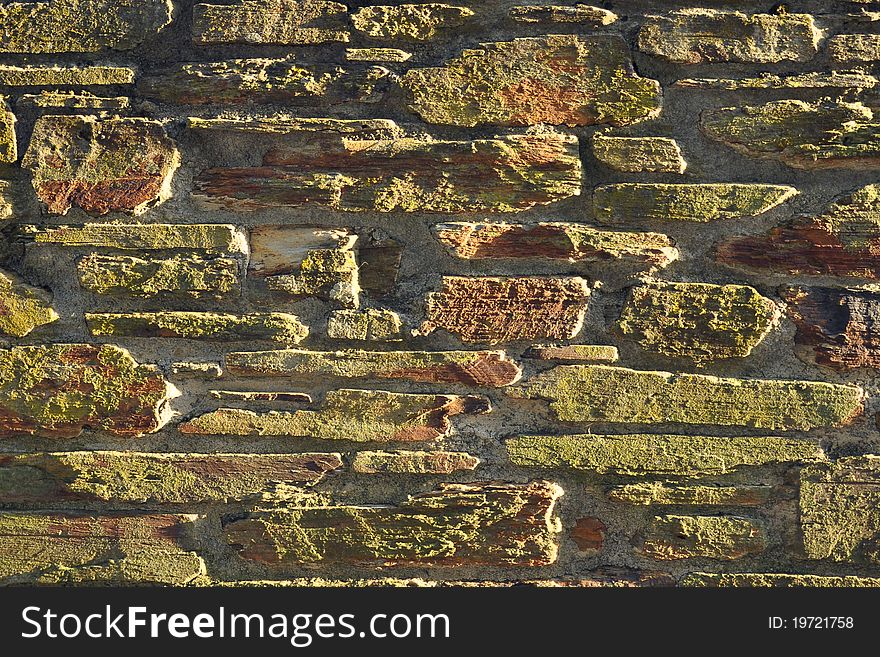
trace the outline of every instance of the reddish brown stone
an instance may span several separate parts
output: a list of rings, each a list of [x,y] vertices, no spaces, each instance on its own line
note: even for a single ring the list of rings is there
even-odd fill
[[[601,551],[605,540],[606,525],[598,518],[592,517],[578,519],[575,526],[570,535],[577,545],[580,552],[590,554],[595,554]]]

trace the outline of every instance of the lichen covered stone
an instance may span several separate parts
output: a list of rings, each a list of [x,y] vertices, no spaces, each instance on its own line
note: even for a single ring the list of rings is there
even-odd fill
[[[440,474],[447,475],[462,471],[474,471],[479,463],[479,459],[464,452],[432,451],[396,451],[392,452],[382,451],[358,451],[352,459],[350,466],[352,471],[363,474]]]
[[[104,65],[81,66],[7,65],[0,65],[0,85],[12,87],[31,87],[46,86],[50,87],[126,85],[133,84],[135,80],[135,72],[133,68],[124,66]]]
[[[834,36],[828,40],[827,47],[832,60],[836,62],[860,64],[880,61],[880,35],[872,34],[843,34]]]
[[[8,105],[4,96],[0,95],[0,166],[14,163],[18,158],[18,153],[17,140],[15,128],[16,118]]]
[[[683,173],[688,168],[676,139],[661,137],[623,137],[611,136],[598,133],[593,138],[592,144],[594,156],[605,165],[618,171],[633,173]]]
[[[0,334],[21,338],[29,334],[37,327],[52,323],[60,318],[51,306],[51,296],[42,290],[25,285],[20,282],[14,277],[0,270]]]
[[[606,26],[614,23],[619,19],[616,14],[606,9],[590,5],[577,4],[572,6],[562,5],[527,5],[513,7],[509,12],[510,18],[518,22],[544,24],[568,24],[573,23],[594,26]]]
[[[313,45],[331,42],[347,42],[349,37],[346,18],[347,8],[344,4],[323,0],[243,0],[231,5],[197,3],[193,10],[193,40],[198,45],[221,44],[242,44]]]
[[[536,345],[530,348],[526,354],[527,358],[573,362],[599,362],[611,363],[619,361],[619,353],[617,347],[606,345],[595,345],[571,344],[569,345]]]
[[[38,244],[55,245],[69,247],[95,247],[125,250],[196,250],[214,253],[247,253],[248,249],[246,238],[236,226],[228,224],[171,224],[151,223],[133,224],[111,223],[60,226],[21,225],[21,234]]]
[[[85,319],[92,336],[138,337],[151,338],[181,338],[195,340],[224,341],[272,341],[287,344],[297,344],[308,336],[310,330],[296,316],[285,313],[258,313],[238,315],[204,312],[174,311],[126,313],[86,313]]]
[[[352,14],[351,18],[354,29],[371,38],[386,40],[401,39],[415,41],[425,41],[433,39],[440,31],[466,24],[474,15],[474,11],[466,7],[440,3],[421,3],[423,4],[377,5],[363,7]]]
[[[648,527],[639,550],[644,556],[661,561],[697,558],[704,558],[720,560],[735,560],[762,553],[767,547],[766,533],[762,526],[752,519],[730,516],[694,516],[669,515],[654,517]]]
[[[331,313],[328,322],[327,333],[329,338],[354,341],[393,342],[403,339],[401,318],[398,314],[390,310],[380,309],[367,309],[365,310],[338,310]]]
[[[608,494],[611,499],[620,502],[643,506],[760,506],[769,500],[772,490],[772,486],[723,486],[709,485],[675,486],[659,482],[643,482],[617,487],[610,490]]]
[[[880,587],[880,578],[875,577],[819,575],[778,573],[720,573],[697,572],[689,573],[682,578],[679,585],[684,587],[763,588],[771,587],[778,588],[873,588]]]
[[[269,290],[297,297],[308,296],[321,296],[338,302],[343,306],[357,308],[360,304],[359,270],[354,251],[336,247],[335,249],[317,249],[309,251],[302,260],[297,273],[272,275],[265,278],[266,284]]]
[[[13,208],[11,200],[9,197],[9,193],[11,190],[11,184],[6,181],[0,180],[0,220],[4,220],[13,216]]]
[[[786,75],[764,73],[757,77],[739,78],[688,78],[677,81],[674,86],[686,89],[707,89],[723,91],[757,90],[764,89],[870,89],[876,86],[880,81],[874,76],[865,72],[857,71],[820,71]]]
[[[347,48],[345,57],[347,61],[364,62],[379,62],[400,63],[405,62],[412,58],[412,53],[400,49],[392,48]]]
[[[128,109],[130,105],[130,98],[121,96],[113,97],[97,96],[88,92],[77,93],[73,92],[51,91],[44,91],[38,94],[24,94],[18,98],[18,107],[59,110],[91,110],[97,112],[123,111]]]

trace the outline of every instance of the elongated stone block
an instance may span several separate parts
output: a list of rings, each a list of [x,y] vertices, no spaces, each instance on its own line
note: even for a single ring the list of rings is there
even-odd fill
[[[515,362],[509,359],[504,351],[455,351],[433,352],[411,351],[372,351],[352,350],[329,352],[298,350],[289,350],[258,352],[236,352],[226,355],[226,368],[229,373],[240,376],[283,377],[296,376],[397,379],[429,383],[456,383],[475,386],[502,387],[516,382],[521,377],[521,370]]]
[[[262,391],[250,391],[210,390],[211,398],[226,402],[232,403],[237,402],[245,404],[251,402],[278,402],[296,404],[311,404],[313,400],[311,396],[307,394],[298,392]]]
[[[82,66],[0,65],[0,85],[16,87],[45,86],[54,87],[77,86],[87,87],[92,86],[125,85],[133,84],[135,80],[135,70],[129,67],[108,65]]]
[[[772,490],[772,486],[715,486],[711,485],[673,486],[658,482],[631,484],[614,488],[609,493],[609,497],[616,501],[635,505],[680,506],[760,506],[768,501]]]
[[[593,154],[600,162],[618,171],[634,173],[683,173],[688,166],[675,139],[663,137],[620,137],[596,134],[592,140]]]
[[[459,471],[470,471],[475,470],[479,463],[479,459],[464,452],[457,452],[439,451],[435,452],[417,451],[398,451],[394,452],[378,451],[360,451],[352,458],[351,467],[354,472],[365,474],[391,473],[396,474],[452,474]]]
[[[328,391],[323,409],[316,411],[306,410],[260,413],[236,409],[222,409],[202,415],[180,426],[180,431],[184,434],[298,437],[359,442],[429,441],[446,436],[452,427],[450,417],[461,414],[486,413],[491,410],[487,399],[472,396],[430,395],[357,390]]]
[[[880,35],[872,34],[845,34],[835,36],[829,39],[827,45],[830,56],[835,62],[861,64],[880,61]]]
[[[336,339],[381,342],[395,342],[403,339],[403,328],[400,316],[393,311],[382,309],[368,309],[363,311],[353,310],[340,310],[332,312],[328,320],[327,336]]]
[[[540,566],[556,562],[558,522],[554,515],[555,500],[563,493],[557,485],[546,482],[534,482],[529,484],[447,484],[434,492],[417,495],[397,507],[331,507],[258,512],[226,525],[224,529],[228,541],[244,558],[274,569],[311,564],[356,564],[370,566],[404,565],[450,567],[461,566]]]
[[[166,311],[149,313],[86,313],[85,318],[91,334],[97,336],[164,338],[179,338],[199,340],[232,341],[244,341],[248,340],[271,341],[296,345],[308,336],[309,330],[296,316],[284,313],[270,313],[237,315],[202,312]]]
[[[27,434],[51,438],[74,438],[86,428],[102,430],[119,437],[136,437],[156,431],[164,425],[171,413],[166,404],[176,392],[154,366],[139,365],[126,350],[110,345],[58,344],[54,345],[17,347],[0,351],[0,437],[9,438]]]
[[[127,224],[114,223],[99,224],[91,224],[64,226],[45,226],[27,225],[21,226],[21,235],[35,243],[71,247],[95,247],[125,250],[173,250],[180,249],[205,251],[213,253],[247,253],[248,248],[246,238],[236,226],[227,224]]]
[[[769,89],[870,89],[878,85],[878,78],[862,71],[818,71],[799,74],[784,75],[764,74],[758,77],[746,78],[690,78],[677,81],[674,86],[687,89],[706,89],[726,91]]]
[[[390,40],[400,39],[414,41],[428,41],[438,36],[438,32],[463,25],[474,16],[474,11],[466,7],[440,3],[420,3],[422,4],[378,5],[363,7],[352,14],[352,22],[354,29],[373,39]]]
[[[543,37],[516,39],[512,41],[481,44],[481,48],[468,50],[442,67],[409,70],[403,77],[401,83],[411,96],[411,109],[429,123],[471,127],[481,125],[522,126],[542,123],[575,126],[600,124],[629,125],[656,117],[661,110],[662,94],[658,81],[639,77],[634,71],[628,45],[617,35],[551,35]]]
[[[400,63],[408,61],[412,58],[412,53],[400,49],[392,48],[348,48],[346,51],[346,60],[358,62],[377,62]]]
[[[589,435],[566,436],[518,436],[507,441],[507,451],[512,462],[518,465],[549,468],[567,468],[623,476],[661,476],[682,478],[723,475],[744,467],[771,465],[781,463],[800,463],[821,461],[826,458],[819,444],[813,441],[780,437],[724,437],[652,434]]]
[[[696,572],[687,574],[680,582],[680,586],[689,587],[720,587],[765,588],[769,587],[782,588],[872,588],[880,587],[880,578],[874,577],[819,575],[776,573],[718,573]]]
[[[29,109],[48,110],[92,110],[97,113],[128,110],[130,103],[129,98],[120,96],[115,97],[97,96],[88,92],[74,93],[76,92],[44,91],[39,94],[24,94],[18,98],[17,106]]]
[[[51,306],[51,296],[42,290],[25,285],[12,276],[0,270],[0,334],[21,338],[29,334],[37,327],[52,323],[60,318]]]
[[[0,94],[0,165],[13,164],[18,158],[18,150],[16,133],[15,128],[16,118],[6,101],[5,97]]]
[[[244,0],[232,5],[196,4],[193,11],[193,41],[200,45],[241,43],[246,44],[312,45],[330,42],[347,42],[349,37],[346,18],[347,8],[344,4],[322,0]]]
[[[510,18],[518,22],[527,23],[550,24],[559,24],[574,23],[595,26],[603,26],[613,24],[618,20],[618,16],[609,10],[587,4],[577,4],[573,6],[561,5],[529,5],[513,7],[509,12]]]
[[[864,391],[860,387],[812,381],[738,379],[690,374],[644,371],[601,365],[562,365],[534,377],[525,383],[509,389],[508,394],[517,397],[546,399],[559,419],[569,422],[646,423],[673,423],[733,426],[786,430],[847,425],[863,412]]]
[[[13,206],[8,194],[11,190],[11,185],[6,181],[0,180],[0,220],[4,220],[13,216]]]
[[[648,527],[639,551],[647,557],[663,561],[696,558],[704,558],[720,560],[735,560],[763,552],[767,546],[766,533],[760,525],[752,519],[730,516],[692,516],[669,515],[654,517]]]
[[[600,362],[611,363],[619,361],[619,353],[617,347],[604,345],[585,345],[576,344],[572,345],[537,345],[530,348],[526,355],[527,358],[533,358],[543,360],[553,360],[571,362]]]

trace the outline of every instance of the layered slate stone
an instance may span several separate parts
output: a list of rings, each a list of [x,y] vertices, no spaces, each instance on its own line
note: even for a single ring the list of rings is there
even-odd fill
[[[207,258],[191,255],[180,255],[168,258],[147,259],[133,256],[113,256],[97,254],[91,254],[80,259],[77,265],[80,283],[85,288],[97,294],[125,297],[175,299],[217,299],[239,296],[241,288],[238,261],[232,258]]]
[[[277,402],[295,404],[311,404],[313,400],[311,396],[307,394],[298,392],[266,391],[211,390],[210,394],[212,398],[229,403],[236,403],[247,404],[253,402]]]
[[[876,254],[880,248],[880,186],[869,185],[837,201],[823,214],[813,217],[801,217],[785,226],[772,229],[764,235],[731,237],[719,243],[716,253],[717,260],[724,264],[743,269],[768,271],[783,274],[819,276],[824,275],[871,279],[880,278],[880,262]]]
[[[620,225],[635,222],[665,222],[672,221],[705,222],[759,216],[782,204],[798,194],[796,188],[781,185],[718,183],[702,184],[621,183],[599,186],[594,190],[593,201],[596,218],[601,224]]]
[[[377,62],[400,63],[405,62],[412,58],[412,53],[400,49],[392,48],[347,48],[345,55],[347,61],[364,62]]]
[[[475,396],[412,394],[370,390],[343,390],[328,391],[321,411],[305,410],[259,413],[248,410],[223,408],[200,416],[179,426],[183,434],[293,437],[360,442],[405,442],[430,441],[445,437],[452,428],[450,418],[457,415],[486,413],[492,410],[487,399]]]
[[[141,514],[92,516],[68,514],[37,514],[5,512],[0,515],[0,584],[93,585],[97,584],[134,585],[185,585],[205,574],[205,565],[199,556],[183,547],[190,529],[200,517],[195,515]]]
[[[424,4],[378,5],[363,7],[352,14],[351,21],[356,30],[373,39],[390,40],[401,39],[415,41],[425,41],[433,39],[442,31],[466,24],[474,15],[474,11],[466,7],[439,3],[422,3]]]
[[[131,104],[128,97],[108,97],[96,96],[87,92],[80,93],[53,91],[44,91],[39,94],[24,94],[20,96],[16,106],[31,109],[70,110],[103,112],[127,110]]]
[[[248,265],[250,275],[261,278],[285,274],[298,273],[302,268],[301,263],[314,251],[324,252],[333,251],[352,251],[357,241],[357,236],[343,229],[331,229],[309,226],[281,225],[259,225],[250,230],[250,243],[251,255]]]
[[[362,311],[356,310],[340,310],[332,312],[328,320],[327,333],[328,337],[335,339],[357,341],[390,342],[403,340],[403,329],[401,317],[395,312],[385,309],[367,309]]]
[[[848,62],[858,64],[880,61],[880,35],[872,34],[845,34],[835,36],[829,39],[827,45],[828,51],[832,59],[837,62]]]
[[[873,110],[859,102],[846,102],[838,100],[823,100],[813,103],[801,100],[786,99],[755,106],[732,107],[704,111],[701,121],[702,129],[709,136],[748,156],[780,161],[789,166],[801,169],[842,168],[857,169],[877,166],[880,161],[880,123],[875,119]]]
[[[52,323],[60,318],[51,305],[51,296],[42,290],[23,284],[13,276],[0,270],[0,334],[20,338],[29,334],[37,327]]]
[[[179,165],[180,157],[175,143],[167,136],[161,123],[141,118],[122,118],[98,119],[92,116],[44,116],[37,120],[31,142],[21,165],[32,173],[34,191],[50,213],[64,215],[75,205],[90,213],[101,215],[116,211],[139,214],[152,204],[166,200],[171,194],[170,185],[173,174]]]
[[[343,467],[340,454],[186,454],[95,451],[22,454],[0,456],[0,488],[4,499],[17,501],[94,500],[110,502],[174,504],[230,501],[257,498],[269,494],[278,486],[310,486],[319,482],[328,474]]]
[[[807,381],[720,378],[712,376],[651,371],[640,371],[604,365],[562,365],[534,377],[525,383],[510,389],[507,393],[516,397],[546,399],[559,420],[570,422],[641,423],[647,424],[674,423],[731,426],[787,430],[846,425],[862,413],[864,391],[856,386]]]
[[[463,452],[435,451],[359,451],[353,457],[350,464],[352,471],[363,474],[420,474],[447,475],[462,471],[474,471],[480,462],[478,458]]]
[[[769,587],[782,588],[870,588],[880,587],[880,578],[872,577],[848,576],[831,576],[800,574],[774,573],[718,573],[697,572],[689,573],[683,577],[679,584],[684,587],[765,588]]]
[[[769,501],[772,490],[772,486],[726,486],[708,485],[676,486],[658,482],[646,482],[642,483],[629,484],[611,489],[608,494],[611,499],[620,502],[637,505],[647,506],[759,506]]]
[[[638,36],[638,45],[642,51],[681,64],[694,64],[720,62],[772,63],[787,61],[804,62],[816,56],[822,33],[815,24],[813,17],[807,14],[782,13],[774,15],[766,14],[752,14],[703,8],[689,8],[662,15],[648,16]]]
[[[29,87],[48,86],[53,88],[71,86],[93,86],[126,85],[133,84],[135,80],[135,72],[133,68],[125,66],[101,65],[84,66],[0,65],[0,85],[15,87]]]
[[[68,247],[93,247],[126,250],[198,250],[213,253],[243,254],[248,252],[247,240],[236,226],[228,224],[171,224],[151,223],[133,224],[111,223],[100,224],[94,223],[82,225],[54,226],[21,225],[21,235],[37,244],[54,245]]]
[[[697,516],[667,515],[654,517],[647,528],[639,550],[645,556],[660,561],[699,558],[704,558],[720,560],[735,560],[762,553],[767,547],[766,531],[753,519],[731,516]]]
[[[515,383],[521,377],[521,370],[515,362],[509,359],[504,351],[368,351],[360,350],[328,351],[291,350],[252,352],[236,352],[226,355],[226,368],[229,373],[238,376],[276,377],[307,376],[323,379],[327,377],[397,379],[428,383],[454,383],[474,386],[501,387]]]
[[[775,89],[870,89],[878,85],[878,78],[862,71],[817,71],[799,74],[779,75],[764,73],[757,77],[745,78],[690,78],[677,81],[674,86],[687,89],[707,89],[724,91]]]
[[[284,313],[256,313],[241,315],[205,312],[175,311],[124,313],[86,313],[85,319],[92,336],[138,337],[145,338],[179,338],[195,340],[228,341],[270,341],[296,345],[308,336],[309,330],[295,315]]]
[[[495,344],[520,340],[547,339],[571,339],[579,333],[582,327],[590,292],[587,282],[579,277],[556,278],[532,277],[510,278],[477,278],[444,276],[441,291],[428,294],[426,301],[426,319],[418,331],[424,335],[441,328],[457,336],[464,342]]]
[[[15,129],[16,118],[9,107],[4,96],[0,95],[0,165],[13,164],[18,158],[18,151],[16,134]]]
[[[778,437],[733,437],[651,434],[633,434],[599,435],[582,435],[536,436],[519,436],[508,440],[506,446],[511,462],[518,465],[547,468],[563,468],[623,476],[657,476],[683,478],[725,475],[743,467],[763,466],[784,463],[801,463],[825,460],[825,455],[818,443],[801,439]]]
[[[682,357],[701,363],[722,359],[748,356],[757,345],[761,343],[778,321],[781,313],[773,301],[761,295],[752,287],[737,285],[717,285],[701,283],[680,283],[653,281],[631,289],[615,327],[618,333],[636,342],[645,350],[671,357]]]
[[[621,137],[605,135],[600,133],[592,137],[593,155],[601,162],[607,166],[618,171],[633,173],[683,173],[688,168],[676,139],[661,137]]]
[[[509,12],[510,18],[518,22],[543,24],[568,23],[573,23],[594,26],[604,26],[612,24],[618,20],[618,16],[609,10],[594,6],[582,4],[577,4],[572,6],[562,5],[529,5],[513,7]]]
[[[516,39],[512,41],[481,44],[479,49],[467,50],[441,67],[409,70],[403,77],[401,83],[411,96],[411,109],[429,123],[471,127],[481,125],[518,126],[540,124],[579,126],[596,124],[629,125],[656,117],[661,110],[662,96],[658,81],[639,77],[634,71],[628,46],[621,37],[612,35],[550,35],[542,37]]]
[[[511,135],[471,141],[442,141],[429,138],[350,139],[340,132],[334,145],[326,143],[323,151],[297,149],[293,129],[284,139],[292,142],[267,153],[261,167],[217,168],[206,170],[196,179],[194,195],[203,205],[239,211],[314,204],[342,211],[457,213],[496,212],[518,212],[580,194],[582,169],[576,137],[556,134]]]
[[[570,345],[537,345],[530,347],[526,354],[526,358],[575,362],[601,362],[611,363],[619,361],[619,353],[617,347],[605,345],[594,345],[572,344]]]
[[[800,520],[806,556],[811,559],[824,559],[839,562],[879,564],[880,560],[880,472],[880,457],[872,455],[839,459],[829,464],[811,466],[801,471],[800,502]]]
[[[478,260],[485,259],[542,259],[603,264],[608,263],[620,264],[650,272],[665,267],[678,258],[679,253],[671,239],[665,235],[654,233],[624,232],[601,230],[583,224],[543,222],[537,224],[481,223],[456,222],[440,224],[434,227],[435,237],[459,258]]]
[[[331,42],[346,42],[349,38],[346,19],[347,7],[341,3],[322,0],[244,0],[231,5],[209,4],[196,4],[193,11],[193,40],[198,45],[221,44],[248,44],[313,45]]]
[[[130,50],[136,47],[170,23],[173,7],[171,0],[50,0],[46,2],[17,2],[0,5],[0,53],[89,53],[110,50]]]
[[[225,525],[224,530],[227,540],[242,557],[273,569],[280,569],[313,564],[347,564],[378,567],[400,565],[449,567],[470,566],[542,566],[556,562],[558,522],[554,515],[555,501],[563,492],[555,484],[539,481],[528,484],[446,484],[436,491],[415,496],[397,507],[364,507],[344,506],[260,511]]]
[[[359,268],[354,251],[346,248],[316,249],[308,251],[300,263],[296,273],[279,274],[265,277],[266,286],[270,290],[296,297],[317,296],[338,302],[344,306],[357,308],[360,304]]]

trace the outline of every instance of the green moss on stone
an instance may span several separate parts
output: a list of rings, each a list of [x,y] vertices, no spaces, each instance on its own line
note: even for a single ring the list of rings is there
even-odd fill
[[[39,289],[24,285],[8,274],[0,271],[0,333],[19,338],[26,336],[37,327],[54,322],[60,317],[51,307],[51,296]]]
[[[720,560],[734,560],[763,552],[767,546],[767,538],[764,530],[756,521],[746,518],[727,516],[690,516],[669,515],[654,517],[648,526],[640,550],[642,554],[650,558],[663,561],[696,558],[704,558]]]
[[[308,337],[309,329],[296,316],[284,313],[259,313],[240,315],[200,312],[167,311],[151,313],[86,313],[85,318],[91,334],[95,336],[183,338],[187,339],[225,341],[266,340],[295,345]]]
[[[466,7],[437,3],[425,3],[423,4],[407,4],[392,6],[370,6],[361,8],[352,14],[352,22],[355,29],[373,39],[400,39],[416,41],[425,41],[434,38],[439,30],[463,25],[474,15],[474,11]]]

